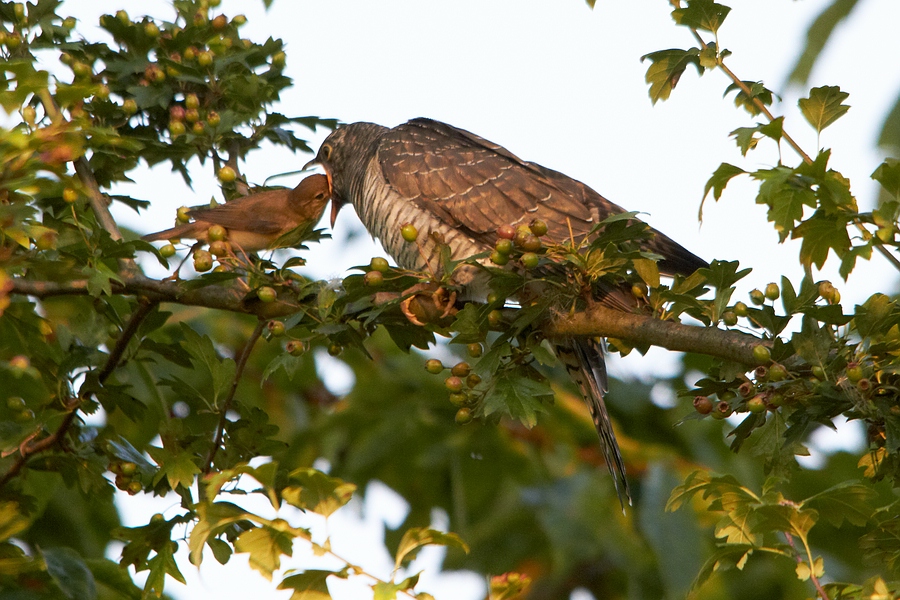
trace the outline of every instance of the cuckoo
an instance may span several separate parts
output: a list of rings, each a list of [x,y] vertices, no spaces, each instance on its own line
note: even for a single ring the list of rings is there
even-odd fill
[[[403,269],[425,270],[436,262],[440,244],[447,244],[455,261],[493,249],[500,226],[527,224],[536,218],[547,223],[547,238],[554,240],[580,239],[589,234],[597,223],[625,209],[613,204],[588,186],[561,173],[521,159],[503,147],[464,130],[434,120],[418,118],[393,128],[362,122],[341,126],[326,138],[312,163],[322,165],[332,189],[332,225],[342,205],[350,203],[367,229]],[[625,467],[603,399],[608,387],[602,344],[593,338],[571,338],[555,340],[557,355],[581,391],[599,435],[604,456],[621,502],[630,499]],[[653,231],[644,248],[661,256],[658,266],[663,275],[688,274],[708,264],[660,232]],[[481,269],[473,266],[456,271],[454,279],[469,299],[485,298],[487,291]],[[419,232],[418,244],[405,243],[401,235],[402,224],[413,224]],[[628,309],[611,294],[605,299],[598,294],[598,300],[620,309]]]

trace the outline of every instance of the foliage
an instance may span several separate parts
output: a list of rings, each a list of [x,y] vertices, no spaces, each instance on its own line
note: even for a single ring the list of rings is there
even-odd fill
[[[225,17],[212,0],[174,0],[174,21],[134,20],[123,10],[100,19],[112,44],[79,39],[57,0],[29,4],[0,3],[0,103],[22,119],[0,137],[0,549],[0,587],[38,598],[160,598],[169,578],[184,580],[175,552],[184,544],[194,565],[246,553],[253,568],[299,599],[329,598],[328,578],[364,578],[377,598],[426,597],[408,564],[425,545],[448,546],[446,566],[489,574],[491,598],[559,598],[582,586],[598,597],[759,597],[817,593],[824,597],[886,597],[898,589],[897,504],[890,491],[900,476],[900,377],[897,366],[900,308],[888,295],[876,294],[858,307],[844,307],[835,285],[812,276],[833,255],[849,278],[858,260],[883,252],[896,267],[900,164],[886,159],[872,174],[891,198],[874,211],[860,212],[847,179],[829,165],[830,151],[803,152],[770,109],[776,96],[760,82],[739,79],[727,68],[717,32],[731,9],[708,0],[673,3],[675,24],[690,29],[699,46],[648,53],[651,101],[668,99],[687,68],[725,73],[736,105],[761,122],[731,132],[743,156],[763,142],[791,146],[800,160],[751,171],[722,162],[705,189],[718,202],[732,178],[746,175],[760,184],[757,198],[782,240],[799,239],[803,281],[781,280],[751,294],[750,306],[732,297],[749,270],[720,260],[690,276],[661,281],[655,257],[640,248],[650,231],[630,213],[609,218],[586,240],[542,240],[540,223],[494,255],[452,262],[447,252],[433,273],[412,273],[374,261],[336,284],[309,280],[294,271],[300,263],[223,254],[215,271],[163,282],[142,275],[143,260],[169,261],[160,250],[117,228],[106,205],[114,200],[140,211],[143,200],[104,194],[139,165],[167,162],[189,183],[188,158],[209,161],[227,199],[249,192],[239,161],[265,143],[310,152],[298,129],[335,126],[335,120],[281,115],[267,110],[289,85],[281,41],[241,39],[242,16]],[[608,401],[636,489],[634,508],[621,514],[589,417],[553,357],[552,334],[577,314],[592,314],[591,291],[602,287],[644,308],[611,346],[623,354],[656,344],[689,349],[683,371],[704,373],[690,390],[679,376],[655,383],[678,391],[681,410],[664,410],[649,402],[651,384],[620,385]],[[374,480],[386,483],[411,504],[404,523],[385,537],[395,556],[395,572],[382,579],[335,555],[339,568],[278,573],[297,540],[321,555],[333,555],[329,542],[277,514],[290,506],[328,518]],[[822,471],[802,471],[796,462],[817,427],[832,427],[839,416],[865,423],[868,439],[861,457],[836,452]],[[174,496],[180,507],[139,527],[121,527],[113,502],[115,491]],[[819,134],[849,109],[839,87],[812,89],[800,103],[803,116]],[[331,396],[316,373],[315,353],[326,350],[353,369],[358,383],[344,399]],[[493,291],[486,304],[457,305],[450,275],[458,268],[483,269]],[[454,366],[423,362],[422,354],[439,337],[449,338]],[[39,69],[36,54],[58,56],[66,76]],[[722,443],[722,420],[737,414],[743,419],[730,433],[732,454]],[[434,508],[449,515],[451,533],[433,528]],[[250,496],[267,500],[275,517],[247,508]],[[606,323],[594,319],[577,335],[604,336]],[[124,544],[118,564],[104,557],[115,540]],[[139,588],[123,566],[148,574]],[[323,235],[308,227],[298,245]],[[703,325],[680,325],[681,316]]]

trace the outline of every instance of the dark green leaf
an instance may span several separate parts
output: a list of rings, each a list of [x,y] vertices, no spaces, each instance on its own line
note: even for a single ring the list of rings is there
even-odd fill
[[[71,548],[59,547],[42,549],[42,554],[49,574],[66,597],[75,600],[94,600],[97,596],[96,584],[93,575],[80,555]]]
[[[848,111],[850,106],[842,103],[850,96],[847,92],[842,92],[838,86],[823,86],[811,89],[809,98],[800,99],[798,103],[802,113],[807,120],[819,133]]]

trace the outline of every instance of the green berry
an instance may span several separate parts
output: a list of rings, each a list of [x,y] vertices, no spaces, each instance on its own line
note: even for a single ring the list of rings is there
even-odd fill
[[[278,337],[283,335],[285,331],[285,324],[281,321],[276,320],[272,320],[267,323],[267,329],[269,333],[273,337]]]
[[[225,166],[218,170],[217,176],[220,181],[224,183],[230,183],[235,181],[237,175],[233,168]]]
[[[749,295],[751,300],[754,305],[763,305],[765,302],[765,296],[761,290],[757,289],[753,289]]]
[[[370,268],[374,271],[383,273],[389,271],[389,263],[385,258],[381,257],[373,257],[370,262]]]
[[[468,395],[463,392],[453,392],[449,394],[449,399],[451,403],[455,406],[460,407],[465,405],[468,401]]]
[[[168,130],[171,136],[175,138],[185,134],[186,132],[186,127],[183,122],[179,121],[171,121],[168,126]]]
[[[368,271],[364,276],[364,285],[371,287],[379,287],[383,285],[384,281],[384,277],[381,271]]]
[[[764,292],[766,298],[773,301],[778,299],[780,296],[780,292],[779,288],[777,284],[773,282],[768,284],[765,289],[765,294]]]
[[[328,354],[332,356],[339,356],[342,352],[343,348],[340,344],[336,343],[331,343],[327,349]]]
[[[9,410],[16,412],[20,412],[26,408],[26,403],[24,399],[20,397],[9,397],[6,401],[6,405]]]
[[[174,256],[176,253],[176,249],[174,245],[169,243],[159,248],[159,254],[164,258],[168,258]]]
[[[504,238],[500,238],[495,245],[495,250],[499,253],[504,255],[508,255],[512,252],[513,248],[513,244],[511,240]]]
[[[208,228],[207,232],[208,240],[212,242],[213,241],[224,241],[227,237],[227,230],[223,226],[215,224]]]
[[[547,223],[539,219],[535,219],[530,223],[529,228],[534,236],[538,237],[542,237],[547,233],[548,229]]]
[[[749,310],[746,304],[742,302],[737,302],[732,309],[734,313],[737,317],[744,318],[748,316]]]
[[[752,352],[754,361],[758,364],[767,364],[771,359],[771,354],[770,350],[765,346],[761,345],[757,345],[753,347]]]
[[[21,423],[26,423],[35,420],[35,413],[30,409],[25,409],[21,411],[14,414],[14,420]]]
[[[536,252],[542,248],[542,243],[540,239],[536,236],[530,234],[525,236],[521,244],[522,249],[526,251],[531,253]]]
[[[75,189],[71,188],[64,188],[62,196],[65,203],[71,204],[77,201],[79,194]]]
[[[128,483],[126,491],[130,495],[135,495],[143,490],[141,483],[137,481],[132,481]]]
[[[756,414],[764,412],[766,409],[766,405],[761,395],[757,395],[747,401],[746,406],[747,410],[752,413]]]
[[[219,240],[213,241],[209,244],[209,251],[212,255],[216,257],[220,257],[227,256],[230,251],[230,245],[226,242]]]
[[[470,357],[475,358],[480,357],[483,353],[483,346],[479,343],[472,343],[467,345],[467,351]]]
[[[151,38],[155,38],[159,36],[160,32],[159,28],[154,22],[149,22],[144,25],[144,32],[147,36]]]
[[[120,471],[123,475],[128,476],[132,476],[136,473],[137,469],[137,465],[135,463],[126,461],[120,464]]]
[[[786,368],[782,365],[776,363],[770,367],[768,377],[770,381],[775,382],[782,381],[787,378],[788,374]]]
[[[490,260],[495,264],[501,266],[506,265],[509,261],[509,256],[506,254],[504,254],[497,250],[496,250],[490,254]]]
[[[285,351],[289,354],[296,357],[302,355],[304,348],[302,342],[292,340],[287,342],[285,346]]]
[[[428,359],[425,363],[425,370],[429,373],[434,374],[438,374],[442,372],[445,368],[441,361],[437,359]]]
[[[462,425],[469,423],[473,420],[473,415],[471,409],[465,407],[461,407],[457,412],[455,418],[456,423]]]
[[[137,102],[133,99],[129,98],[124,101],[122,108],[124,113],[129,116],[134,115],[138,110]]]
[[[189,216],[190,208],[183,206],[177,209],[176,218],[177,222],[182,224],[190,222],[190,214]]]
[[[457,376],[451,376],[446,379],[444,383],[445,387],[452,392],[458,392],[462,391],[463,387],[463,383],[461,379]]]
[[[258,289],[256,293],[259,300],[265,303],[269,303],[274,301],[277,297],[277,291],[271,287],[267,286],[263,286]]]
[[[722,315],[722,319],[724,324],[729,327],[735,326],[738,322],[738,318],[735,312],[731,311],[725,311]]]
[[[471,388],[475,388],[482,380],[482,378],[476,374],[472,373],[466,377],[466,383],[467,387]]]
[[[532,252],[527,252],[522,255],[520,259],[524,267],[528,269],[532,269],[538,266],[539,262],[539,258],[538,255]]]
[[[401,235],[404,240],[409,243],[412,243],[416,241],[418,237],[418,231],[416,227],[410,223],[407,223],[401,226]]]
[[[850,363],[847,368],[846,373],[848,380],[852,383],[856,383],[860,381],[864,376],[863,369],[856,363]]]
[[[824,381],[827,376],[824,368],[818,365],[811,366],[811,372],[814,377],[820,381]]]
[[[503,315],[501,311],[497,310],[492,310],[488,315],[488,323],[491,328],[498,328],[502,324],[503,320]]]
[[[197,61],[200,66],[206,67],[211,65],[214,59],[213,52],[205,51],[198,54]]]
[[[213,264],[212,254],[204,250],[198,250],[193,253],[193,261],[194,269],[198,272],[205,272],[211,269]]]
[[[191,109],[198,109],[200,104],[199,99],[197,95],[192,93],[193,94],[188,94],[185,98],[185,104],[186,108]]]

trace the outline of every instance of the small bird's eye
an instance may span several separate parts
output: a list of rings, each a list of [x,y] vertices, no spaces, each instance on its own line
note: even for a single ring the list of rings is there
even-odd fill
[[[316,194],[315,199],[319,200],[323,200],[325,198],[325,194],[324,192],[320,192]]]
[[[332,146],[329,144],[323,144],[319,150],[319,154],[322,160],[329,160],[332,154],[333,150]]]

